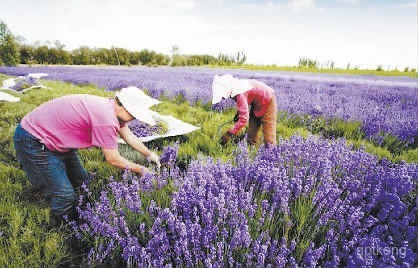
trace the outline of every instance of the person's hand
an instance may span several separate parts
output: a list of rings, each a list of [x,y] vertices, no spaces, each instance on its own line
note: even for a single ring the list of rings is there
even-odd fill
[[[141,177],[150,172],[149,169],[143,166],[141,166],[140,170],[142,170],[138,173],[136,173],[140,176],[138,177]]]
[[[162,167],[161,166],[160,159],[158,155],[156,153],[152,152],[151,153],[147,158],[148,161],[154,163],[157,167],[158,168]]]
[[[225,146],[228,142],[232,136],[232,134],[231,133],[227,131],[221,138],[219,141],[219,143],[221,146]]]

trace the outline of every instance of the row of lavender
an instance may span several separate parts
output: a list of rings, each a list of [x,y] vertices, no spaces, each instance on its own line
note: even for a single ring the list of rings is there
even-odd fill
[[[280,142],[278,146],[261,147],[254,160],[250,158],[245,144],[240,144],[236,153],[235,165],[221,163],[209,158],[203,158],[192,162],[184,174],[172,164],[176,156],[176,148],[168,147],[164,150],[162,158],[171,163],[171,169],[139,179],[126,174],[122,180],[112,180],[96,201],[86,185],[78,206],[81,222],[71,222],[77,238],[93,241],[89,256],[91,262],[104,262],[120,257],[131,267],[398,267],[413,267],[417,257],[417,231],[415,215],[417,211],[418,199],[414,191],[418,178],[418,166],[404,163],[398,165],[383,161],[361,150],[354,151],[346,146],[344,141],[333,142],[312,138],[305,140],[294,135],[290,140]],[[169,181],[175,182],[176,190],[168,207],[161,207],[154,181],[162,188]],[[144,192],[156,198],[146,205]]]
[[[58,67],[39,66],[35,67],[0,67],[0,72],[11,75],[24,75],[31,72],[48,72],[48,79],[62,80],[78,84],[95,84],[108,90],[116,90],[130,85],[148,89],[151,95],[157,98],[163,95],[170,97],[179,94],[185,96],[189,101],[194,102],[199,100],[204,103],[208,103],[211,99],[211,83],[214,74],[230,73],[242,77],[258,79],[265,82],[275,89],[278,100],[278,108],[290,113],[333,116],[349,120],[360,120],[363,124],[363,130],[367,137],[379,141],[382,137],[382,133],[392,134],[408,144],[413,143],[418,134],[418,85],[416,79],[403,77],[387,77],[311,74],[302,74],[286,72],[264,72],[240,70],[196,68],[172,68],[168,67],[150,68],[108,68],[74,67]]]

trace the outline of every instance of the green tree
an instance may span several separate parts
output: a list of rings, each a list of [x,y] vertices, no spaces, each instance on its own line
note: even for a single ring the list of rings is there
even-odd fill
[[[179,51],[179,46],[176,44],[171,47],[171,57],[169,63],[169,65],[173,65],[172,66],[176,64],[175,61],[176,61],[176,57],[178,57]]]
[[[319,62],[317,60],[313,60],[306,57],[303,57],[299,59],[298,66],[300,68],[314,68],[314,69],[318,68]]]
[[[92,51],[91,60],[91,64],[100,65],[100,64],[104,64],[108,65],[112,64],[112,55],[115,53],[105,48],[97,48],[99,49],[95,49]]]
[[[139,60],[142,65],[146,65],[151,63],[154,57],[155,53],[154,51],[150,51],[146,49],[139,51]]]
[[[85,46],[81,46],[81,47],[72,51],[72,53],[73,63],[77,65],[87,65],[91,64],[92,52],[92,51],[89,47]]]
[[[239,51],[237,52],[236,61],[238,65],[240,65],[244,64],[246,60],[246,56],[244,52],[245,51]]]
[[[129,65],[130,53],[127,49],[121,48],[115,48],[114,46],[113,50],[114,48],[115,53],[119,60],[121,66],[122,65]]]
[[[34,57],[36,61],[40,64],[48,64],[49,51],[48,46],[44,45],[42,46],[36,47],[34,53]]]
[[[138,65],[139,63],[139,53],[141,52],[135,51],[133,52],[131,52],[129,58],[129,64],[132,65]]]
[[[48,51],[48,60],[47,60],[49,64],[71,64],[71,57],[70,53],[61,48],[50,48]]]
[[[36,63],[35,57],[34,56],[35,52],[34,51],[34,47],[27,45],[21,45],[20,50],[20,63],[23,64],[32,64]]]
[[[16,66],[19,62],[19,57],[18,46],[13,35],[8,28],[6,24],[2,21],[0,21],[0,57],[2,64],[9,66]]]
[[[118,52],[114,46],[112,46],[112,50],[113,50],[115,54],[115,58],[117,62],[117,66],[118,65],[121,65],[121,62],[119,57]],[[111,63],[115,65],[116,65],[115,63]]]
[[[151,63],[158,65],[168,65],[168,64],[170,60],[169,56],[162,54],[156,53],[154,56],[153,62]]]

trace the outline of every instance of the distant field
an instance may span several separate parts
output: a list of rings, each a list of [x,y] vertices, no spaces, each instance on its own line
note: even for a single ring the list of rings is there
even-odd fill
[[[418,82],[415,78],[395,76],[388,77],[369,75],[326,74],[279,71],[207,68],[177,67],[106,67],[84,66],[77,67],[67,66],[39,66],[25,67],[0,67],[0,72],[11,75],[24,75],[30,72],[44,72],[48,74],[47,79],[63,81],[84,85],[91,84],[110,90],[116,90],[128,86],[135,86],[146,89],[153,97],[160,98],[164,96],[170,98],[180,95],[192,103],[198,102],[207,105],[211,99],[211,82],[214,74],[230,73],[241,77],[261,80],[274,89],[278,100],[278,110],[288,114],[302,116],[308,115],[314,118],[323,118],[327,120],[336,118],[348,121],[361,121],[361,131],[370,139],[379,144],[388,143],[387,146],[394,146],[389,135],[399,138],[401,143],[414,144],[418,131],[418,98],[416,93],[418,89]],[[227,108],[232,104],[225,103]]]
[[[304,68],[293,66],[258,65],[245,64],[241,65],[233,65],[229,66],[225,65],[220,66],[218,65],[212,65],[189,67],[175,67],[178,68],[197,68],[232,69],[238,69],[258,71],[274,71],[289,72],[312,73],[317,74],[321,73],[326,74],[352,75],[391,76],[407,77],[418,78],[418,72],[409,70],[407,72],[399,70],[393,70],[389,71],[385,70],[379,71],[368,69],[356,69],[354,68],[350,69],[336,68],[332,69],[320,68]],[[129,67],[125,66],[109,65],[48,65],[54,67],[67,67],[90,68],[135,68],[140,66],[133,66]],[[39,67],[46,66],[39,64],[34,64],[29,66]],[[30,65],[28,65],[22,64],[18,66],[26,67]]]
[[[261,70],[284,71],[299,72],[320,73],[339,74],[362,75],[390,76],[404,76],[409,77],[418,78],[418,71],[407,71],[407,72],[399,70],[395,70],[387,71],[383,70],[381,71],[361,69],[345,69],[337,68],[333,69],[313,68],[286,67],[286,66],[281,67],[279,66],[270,66],[248,65],[241,66],[227,66],[224,68],[233,68],[253,70]],[[214,68],[219,68],[219,66],[211,66]]]

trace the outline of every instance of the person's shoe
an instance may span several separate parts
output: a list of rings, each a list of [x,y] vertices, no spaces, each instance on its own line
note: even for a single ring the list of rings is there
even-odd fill
[[[36,201],[41,200],[39,199],[43,198],[42,190],[31,186],[31,187],[28,188],[19,193],[19,199],[21,200]]]
[[[61,227],[65,224],[65,220],[63,216],[64,215],[59,215],[51,214],[50,216],[49,223],[51,227],[57,228]]]
[[[73,205],[64,215],[66,222],[75,221],[77,221],[79,218],[79,214],[77,210],[77,206],[75,201]]]

